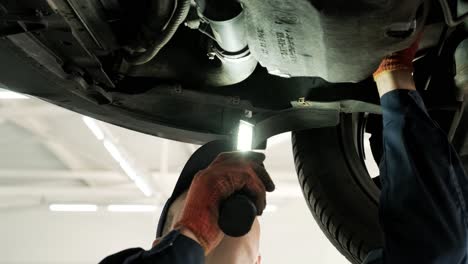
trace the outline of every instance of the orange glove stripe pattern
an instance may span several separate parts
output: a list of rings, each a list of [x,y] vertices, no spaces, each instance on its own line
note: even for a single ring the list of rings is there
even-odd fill
[[[384,58],[379,67],[373,75],[374,78],[385,72],[389,72],[399,70],[408,70],[413,71],[412,61],[409,64],[403,61],[406,59],[397,56],[391,56]]]
[[[382,61],[380,65],[373,75],[374,79],[381,74],[385,72],[389,72],[399,70],[408,70],[413,71],[413,60],[416,53],[418,49],[420,40],[422,35],[419,35],[411,46],[404,50],[399,51],[385,57]]]
[[[215,197],[217,196],[217,188],[213,188],[212,190],[200,191],[206,187],[199,188],[199,181],[195,181],[203,171],[195,176],[194,181],[191,186],[187,197],[191,199],[196,199],[193,202],[188,199],[184,208],[183,215],[181,219],[174,228],[178,229],[184,227],[190,230],[198,240],[201,246],[204,248],[205,252],[209,252],[213,249],[213,245],[217,244],[222,240],[222,236],[218,224],[217,225],[219,202]]]
[[[274,191],[274,185],[269,175],[261,164],[265,158],[264,154],[252,152],[231,152],[220,154],[211,164],[208,168],[197,173],[191,184],[187,197],[181,220],[176,224],[176,229],[187,228],[192,232],[204,249],[206,254],[212,251],[221,241],[224,235],[218,225],[219,209],[221,201],[240,190],[247,192],[254,200],[260,215],[266,206],[266,191]]]

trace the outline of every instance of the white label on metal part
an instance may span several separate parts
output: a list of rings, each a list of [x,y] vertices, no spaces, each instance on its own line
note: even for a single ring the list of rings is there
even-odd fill
[[[357,82],[369,77],[378,66],[383,56],[398,50],[408,47],[414,40],[417,34],[413,33],[411,37],[403,38],[395,38],[385,33],[395,24],[399,27],[403,25],[407,26],[411,24],[422,0],[403,1],[399,0],[387,0],[377,1],[359,0],[350,5],[350,1],[335,0],[323,1],[301,0],[241,0],[245,11],[245,23],[249,48],[254,57],[272,74],[285,77],[316,76],[331,82]],[[342,9],[353,5],[353,8]],[[385,2],[379,6],[379,2]]]
[[[246,11],[246,20],[248,43],[251,52],[261,65],[267,68],[270,73],[284,77],[301,76],[312,76],[317,75],[316,66],[311,58],[313,54],[317,54],[313,50],[318,48],[321,43],[317,38],[321,36],[312,36],[310,27],[318,23],[318,18],[312,14],[318,12],[307,1],[285,0],[241,0]]]

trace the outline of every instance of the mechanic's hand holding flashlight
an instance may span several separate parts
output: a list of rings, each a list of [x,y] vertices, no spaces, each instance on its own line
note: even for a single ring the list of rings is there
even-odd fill
[[[272,192],[275,187],[273,182],[268,174],[262,164],[265,158],[265,154],[254,152],[230,152],[220,154],[211,164],[208,168],[197,173],[190,187],[187,198],[182,217],[176,227],[180,229],[183,234],[190,233],[189,237],[194,238],[204,249],[206,255],[220,243],[224,235],[218,225],[219,210],[221,202],[235,193],[241,191],[251,198],[255,205],[257,210],[257,214],[261,215],[266,205],[266,192]]]

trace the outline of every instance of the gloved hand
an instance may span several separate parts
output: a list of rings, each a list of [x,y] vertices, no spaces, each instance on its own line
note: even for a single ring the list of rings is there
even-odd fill
[[[420,40],[421,40],[422,34],[419,34],[415,41],[411,46],[406,49],[399,51],[385,57],[382,61],[380,65],[373,75],[374,79],[383,73],[388,72],[400,70],[407,70],[411,72],[413,71],[413,61],[416,53],[418,49]]]
[[[264,154],[253,152],[229,152],[220,154],[211,164],[208,168],[197,173],[192,182],[187,197],[181,220],[175,226],[180,229],[186,228],[192,232],[207,254],[220,243],[224,235],[218,225],[218,220],[220,203],[234,193],[241,190],[251,197],[257,208],[258,214],[261,215],[266,205],[266,191],[270,192],[274,190],[275,186],[270,177],[262,165],[265,158]]]

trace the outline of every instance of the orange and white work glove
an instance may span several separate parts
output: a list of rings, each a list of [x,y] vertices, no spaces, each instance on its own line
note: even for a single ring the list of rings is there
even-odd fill
[[[381,63],[377,70],[373,73],[374,80],[381,74],[386,72],[390,72],[400,70],[407,70],[411,72],[413,71],[413,61],[417,51],[419,47],[419,43],[421,39],[422,35],[421,33],[416,39],[414,43],[409,47],[403,50],[394,53],[385,57],[384,58]]]
[[[222,153],[205,169],[197,173],[194,178],[190,187],[187,197],[181,220],[176,224],[176,228],[181,229],[185,228],[191,231],[207,254],[220,243],[224,235],[218,225],[219,208],[222,201],[236,192],[241,190],[251,197],[257,208],[258,214],[261,215],[266,205],[266,191],[270,192],[274,190],[275,186],[262,164],[265,158],[264,154],[253,152],[229,152]]]

